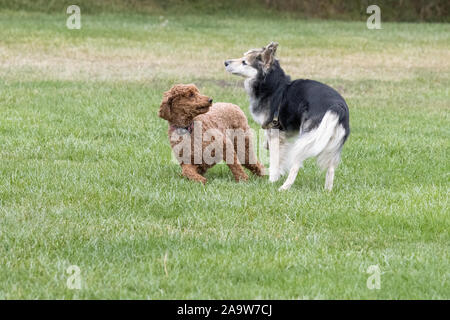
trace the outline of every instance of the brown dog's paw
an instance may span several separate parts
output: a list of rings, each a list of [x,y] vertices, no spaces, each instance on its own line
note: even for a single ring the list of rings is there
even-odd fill
[[[256,175],[260,177],[261,177],[265,176],[266,172],[266,171],[265,167],[261,164],[257,165]]]
[[[191,179],[190,180],[201,183],[204,185],[206,185],[207,179],[202,176],[198,176],[200,177],[196,177]]]
[[[247,174],[243,173],[245,174],[243,174],[236,176],[235,177],[236,182],[243,182],[248,181],[249,178]]]
[[[245,167],[251,171],[251,172],[257,176],[262,177],[265,175],[265,170],[264,166],[260,163],[259,162],[256,164],[246,164]]]

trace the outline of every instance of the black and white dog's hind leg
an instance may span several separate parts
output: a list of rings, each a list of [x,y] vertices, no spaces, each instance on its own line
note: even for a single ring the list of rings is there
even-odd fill
[[[288,177],[283,185],[278,190],[286,190],[290,188],[296,179],[299,169],[303,166],[303,162],[310,157],[317,157],[318,164],[323,169],[327,169],[325,188],[330,191],[333,187],[334,171],[338,164],[340,159],[340,155],[346,134],[344,127],[339,122],[339,117],[334,111],[327,111],[317,128],[304,132],[300,128],[300,134],[290,153],[290,169]]]
[[[331,191],[333,187],[334,175],[335,170],[340,162],[340,158],[343,145],[345,141],[345,137],[349,135],[341,124],[337,124],[335,131],[325,149],[318,155],[317,160],[319,167],[323,170],[327,169],[325,181],[325,190]]]
[[[269,182],[275,182],[279,179],[281,175],[280,168],[280,131],[275,129],[267,129],[266,132],[267,141],[269,152]]]

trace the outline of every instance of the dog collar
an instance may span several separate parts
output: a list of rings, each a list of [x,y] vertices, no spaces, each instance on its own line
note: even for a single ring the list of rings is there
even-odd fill
[[[271,121],[264,123],[262,126],[263,129],[278,129],[282,130],[283,128],[283,127],[279,118],[279,115],[281,107],[282,102],[280,102],[277,109],[276,109],[273,117]]]
[[[170,129],[176,131],[178,135],[183,135],[187,133],[192,133],[194,126],[192,122],[189,126],[185,127],[178,127],[174,125],[170,125]]]

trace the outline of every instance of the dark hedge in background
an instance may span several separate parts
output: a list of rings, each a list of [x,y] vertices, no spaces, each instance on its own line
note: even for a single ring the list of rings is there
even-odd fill
[[[175,14],[196,14],[200,13],[211,14],[253,15],[278,14],[303,18],[358,20],[363,20],[367,19],[366,8],[370,5],[375,4],[381,7],[382,21],[427,22],[449,22],[450,0],[444,0],[227,0],[223,1],[215,0],[94,0],[0,0],[0,10],[15,10],[46,12],[65,12],[66,7],[73,4],[79,5],[85,13],[92,14],[114,12],[128,12],[162,14],[168,13]]]

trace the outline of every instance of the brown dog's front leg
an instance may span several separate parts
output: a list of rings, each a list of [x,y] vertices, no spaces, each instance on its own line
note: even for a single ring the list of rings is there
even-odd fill
[[[188,164],[183,164],[181,165],[182,169],[182,175],[189,179],[190,180],[192,180],[203,183],[204,184],[206,183],[207,179],[198,173],[198,169],[196,165]]]
[[[265,174],[264,167],[256,158],[253,145],[250,137],[246,135],[245,140],[245,162],[243,163],[244,167],[245,167],[258,176],[262,176]]]

